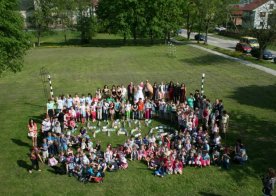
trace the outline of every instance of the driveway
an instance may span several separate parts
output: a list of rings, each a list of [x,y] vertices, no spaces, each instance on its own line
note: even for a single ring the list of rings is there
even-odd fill
[[[222,48],[230,50],[235,50],[235,47],[238,42],[238,40],[232,40],[222,39],[214,37],[211,36],[213,35],[208,35],[207,42],[208,40],[208,44]],[[185,29],[181,29],[180,32],[182,32],[178,35],[185,37],[187,37],[187,31]],[[191,33],[191,37],[189,38],[194,39],[194,35],[198,33]],[[276,51],[272,51],[270,50],[275,57],[276,55]]]

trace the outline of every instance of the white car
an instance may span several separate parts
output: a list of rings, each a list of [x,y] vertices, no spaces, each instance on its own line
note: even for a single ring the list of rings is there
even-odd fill
[[[215,30],[219,32],[221,31],[225,31],[228,30],[224,27],[215,27]]]

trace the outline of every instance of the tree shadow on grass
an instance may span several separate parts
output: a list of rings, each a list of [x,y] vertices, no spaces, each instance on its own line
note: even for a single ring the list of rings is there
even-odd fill
[[[27,170],[27,171],[31,169],[31,165],[27,164],[27,162],[23,160],[17,160],[17,162],[18,166],[22,168]]]
[[[230,111],[230,127],[227,139],[228,142],[232,147],[237,139],[241,139],[245,146],[247,151],[249,158],[248,162],[243,165],[237,165],[233,164],[230,170],[226,171],[222,170],[222,172],[227,172],[236,182],[240,186],[247,182],[247,178],[250,177],[258,178],[261,175],[270,167],[275,167],[274,163],[276,162],[276,138],[275,133],[276,127],[275,123],[259,119],[254,115],[242,113],[238,111]]]
[[[26,102],[23,104],[30,106],[40,108],[44,108],[44,106],[42,105],[35,104],[27,102]]]
[[[46,115],[44,112],[43,114],[36,116],[29,116],[30,119],[33,119],[34,122],[37,123],[41,124],[43,120],[46,116]]]
[[[219,194],[210,193],[204,192],[199,192],[200,195],[205,196],[223,196]]]
[[[32,146],[28,143],[24,142],[21,140],[12,138],[11,141],[19,146],[31,148]]]
[[[233,99],[244,105],[253,106],[261,108],[264,108],[276,111],[276,102],[275,104],[276,96],[276,84],[272,85],[264,86],[260,86],[254,85],[241,87],[237,88],[229,98]]]
[[[148,46],[148,47],[156,45],[165,44],[164,39],[156,39],[152,41],[149,39],[138,39],[135,41],[132,39],[128,39],[125,41],[122,39],[93,39],[89,42],[91,43],[84,44],[78,39],[70,39],[66,41],[68,42],[45,42],[41,43],[41,46],[46,47],[62,47],[71,46],[90,47],[113,47],[132,46]]]
[[[214,54],[207,54],[203,55],[200,55],[196,57],[187,57],[184,59],[180,59],[180,61],[186,64],[189,64],[193,66],[200,66],[214,64],[219,67],[221,63],[222,64],[229,63],[230,60],[227,59],[216,55]]]

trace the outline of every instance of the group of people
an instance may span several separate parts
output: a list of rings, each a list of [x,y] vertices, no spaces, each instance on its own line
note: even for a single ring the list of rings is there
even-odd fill
[[[142,160],[147,164],[148,168],[153,170],[154,175],[162,177],[171,174],[183,174],[183,167],[190,166],[201,168],[212,164],[219,165],[223,168],[229,169],[231,159],[235,162],[242,164],[248,160],[244,144],[238,139],[234,148],[223,147],[221,143],[222,135],[227,133],[229,121],[229,116],[224,108],[223,101],[217,98],[213,104],[208,98],[197,90],[186,97],[186,85],[170,82],[151,85],[147,82],[134,86],[132,82],[126,88],[122,85],[115,87],[114,84],[110,90],[106,84],[103,89],[97,89],[95,96],[90,95],[74,96],[59,96],[55,99],[49,99],[47,106],[47,114],[41,125],[42,144],[37,144],[38,128],[35,122],[31,118],[28,124],[29,131],[28,135],[32,138],[33,146],[30,157],[32,162],[32,168],[39,170],[39,161],[43,162],[54,168],[55,172],[75,176],[82,181],[102,182],[106,171],[114,171],[128,168],[128,160]],[[152,134],[144,136],[140,135],[128,138],[124,144],[114,148],[110,144],[103,150],[100,143],[94,144],[84,124],[88,122],[103,121],[122,119],[128,121],[149,119],[152,118],[161,118],[178,125],[178,130],[171,133],[164,133],[160,135]],[[78,123],[83,126],[78,129]]]

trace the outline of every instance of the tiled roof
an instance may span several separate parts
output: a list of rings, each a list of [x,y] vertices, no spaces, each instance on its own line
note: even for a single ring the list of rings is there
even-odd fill
[[[245,6],[241,7],[241,10],[246,11],[251,11],[259,7],[265,3],[266,3],[270,0],[254,0],[254,1],[248,4],[245,4]]]

